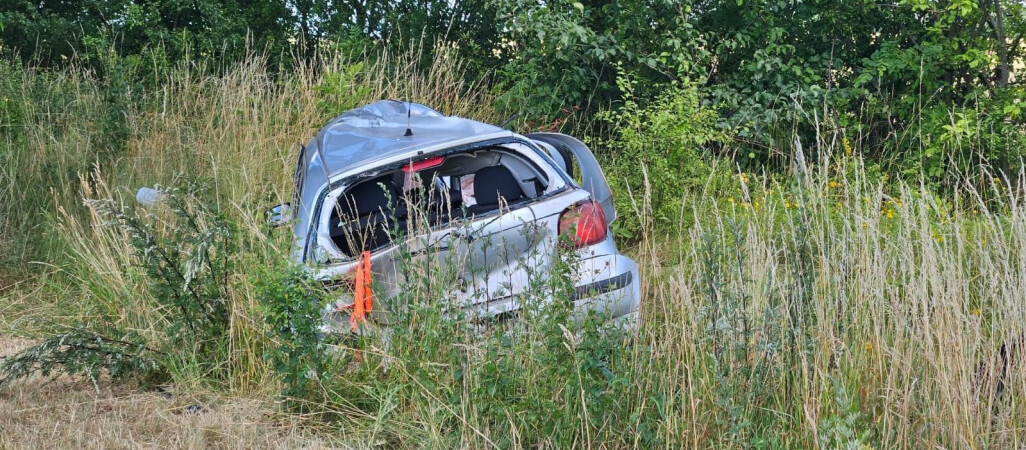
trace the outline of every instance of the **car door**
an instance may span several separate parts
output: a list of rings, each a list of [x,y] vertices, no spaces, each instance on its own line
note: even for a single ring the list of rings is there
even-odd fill
[[[514,297],[525,292],[539,275],[547,271],[551,260],[549,252],[554,235],[548,227],[540,226],[536,212],[532,206],[524,205],[492,216],[472,221],[462,231],[462,244],[454,248],[463,262],[456,296],[465,307],[472,307],[479,316],[489,316],[502,313],[517,308]]]
[[[549,132],[539,132],[525,135],[529,138],[547,145],[543,145],[557,165],[566,173],[574,178],[574,162],[580,170],[581,186],[591,194],[593,199],[601,205],[609,223],[613,222],[617,216],[610,187],[600,165],[594,155],[582,141],[564,134]],[[556,151],[551,151],[546,146],[550,146]]]

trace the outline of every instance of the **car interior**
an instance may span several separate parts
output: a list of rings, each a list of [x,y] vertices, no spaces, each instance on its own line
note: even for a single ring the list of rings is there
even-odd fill
[[[360,182],[349,188],[339,197],[328,223],[331,239],[343,254],[353,257],[365,250],[375,250],[389,243],[392,231],[405,232],[415,219],[434,228],[447,225],[452,221],[480,216],[507,209],[544,194],[551,185],[544,172],[528,160],[503,147],[493,147],[426,159]]]

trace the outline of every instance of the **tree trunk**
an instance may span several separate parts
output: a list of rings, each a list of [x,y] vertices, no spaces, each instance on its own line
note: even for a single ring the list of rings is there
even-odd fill
[[[995,83],[997,87],[1003,87],[1007,86],[1010,76],[1010,68],[1008,56],[1008,48],[1005,34],[1003,16],[1003,9],[1001,4],[1001,0],[994,0],[994,19],[993,23],[995,38],[998,47],[997,49],[999,60],[995,75]]]

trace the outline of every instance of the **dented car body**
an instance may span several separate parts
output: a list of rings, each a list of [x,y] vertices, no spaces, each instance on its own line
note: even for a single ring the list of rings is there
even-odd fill
[[[476,317],[488,318],[516,311],[531,285],[530,278],[550,271],[561,234],[567,235],[579,261],[575,266],[575,288],[570,296],[576,307],[599,312],[609,319],[631,326],[636,322],[640,296],[637,264],[617,251],[609,225],[617,218],[608,184],[593,154],[579,140],[559,133],[520,134],[469,119],[447,116],[420,104],[384,100],[344,113],[328,123],[301,149],[295,173],[295,196],[291,207],[294,229],[293,259],[309,267],[316,278],[330,284],[365,264],[367,252],[375,290],[374,321],[387,317],[388,300],[402,289],[399,255],[443,261],[457,273],[447,301]]]

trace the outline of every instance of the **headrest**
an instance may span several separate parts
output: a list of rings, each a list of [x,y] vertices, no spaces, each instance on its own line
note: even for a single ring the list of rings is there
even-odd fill
[[[387,177],[381,177],[359,183],[348,191],[340,201],[340,210],[344,216],[358,217],[377,212],[383,211],[387,213],[392,209],[392,205],[398,198],[397,190],[393,182]]]
[[[486,206],[499,205],[499,197],[504,198],[506,202],[513,202],[519,200],[523,194],[521,187],[511,172],[504,166],[498,165],[483,168],[474,173],[474,193],[477,204]]]

